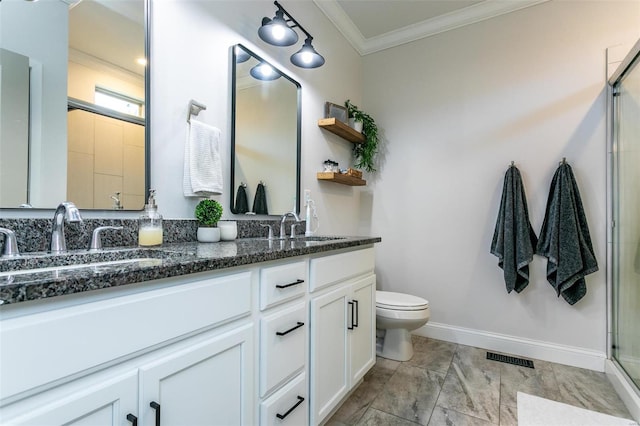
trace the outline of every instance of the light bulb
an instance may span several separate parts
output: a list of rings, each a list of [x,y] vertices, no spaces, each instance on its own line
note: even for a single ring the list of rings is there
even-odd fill
[[[272,35],[274,39],[278,40],[282,40],[285,36],[285,27],[284,29],[282,25],[273,25],[272,31]]]
[[[313,54],[310,52],[306,51],[301,54],[301,59],[304,63],[308,64],[312,62],[313,58]]]
[[[260,66],[260,72],[263,76],[267,77],[272,75],[273,73],[273,69],[270,65],[264,64]]]

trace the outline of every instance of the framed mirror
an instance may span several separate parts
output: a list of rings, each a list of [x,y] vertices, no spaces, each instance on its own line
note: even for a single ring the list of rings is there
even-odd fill
[[[231,211],[237,214],[254,213],[258,214],[281,215],[294,209],[300,213],[301,118],[301,87],[299,83],[242,45],[232,46],[231,58],[232,76],[231,169],[230,183]]]
[[[0,5],[0,65],[2,69],[0,85],[0,208],[55,208],[61,201],[72,201],[81,209],[118,210],[142,210],[148,189],[149,175],[149,140],[147,108],[149,101],[149,68],[146,64],[149,54],[148,20],[150,0],[51,0],[45,1],[1,0]]]

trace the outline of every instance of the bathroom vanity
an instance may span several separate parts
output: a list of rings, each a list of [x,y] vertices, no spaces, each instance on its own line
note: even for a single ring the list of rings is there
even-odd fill
[[[91,259],[88,254],[71,254],[66,266],[49,266],[38,272],[0,270],[0,337],[0,424],[146,425],[231,424],[320,424],[375,362],[375,285],[373,244],[380,238],[341,238],[322,241],[249,239],[215,244],[178,243],[157,249],[106,250],[102,258]],[[31,258],[23,268],[42,265]]]

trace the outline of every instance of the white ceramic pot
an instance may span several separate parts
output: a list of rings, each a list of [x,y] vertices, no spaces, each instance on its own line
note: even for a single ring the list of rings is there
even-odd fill
[[[197,238],[199,242],[208,243],[216,242],[220,241],[220,229],[216,227],[198,227],[197,232]]]
[[[358,132],[360,132],[361,134],[363,127],[363,122],[359,121],[355,121],[355,119],[353,118],[349,118],[349,126]]]
[[[237,223],[234,221],[225,221],[220,223],[219,221],[218,226],[220,230],[220,236],[222,241],[228,241],[235,240],[237,236]]]

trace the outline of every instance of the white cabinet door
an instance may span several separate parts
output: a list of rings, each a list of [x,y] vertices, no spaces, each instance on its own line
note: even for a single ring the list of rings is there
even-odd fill
[[[375,275],[371,275],[352,284],[351,288],[350,301],[353,305],[353,317],[348,313],[353,326],[349,333],[350,337],[350,368],[351,386],[355,385],[375,363]]]
[[[198,344],[188,346],[167,357],[158,360],[140,369],[140,411],[143,425],[152,426],[156,424],[156,416],[160,416],[162,426],[237,425],[251,425],[254,421],[253,325],[248,324],[224,334],[213,337]]]
[[[59,425],[88,426],[100,425],[105,426],[132,426],[138,417],[138,386],[137,371],[133,370],[129,373],[117,376],[93,386],[88,386],[80,391],[71,393],[61,398],[55,398],[55,402],[34,407],[27,414],[10,419],[0,417],[0,423],[4,424],[19,425],[50,426]]]
[[[310,320],[311,330],[310,386],[311,406],[311,424],[317,424],[324,419],[346,394],[349,388],[349,379],[347,353],[347,304],[350,286],[342,286],[321,296],[312,299]]]

